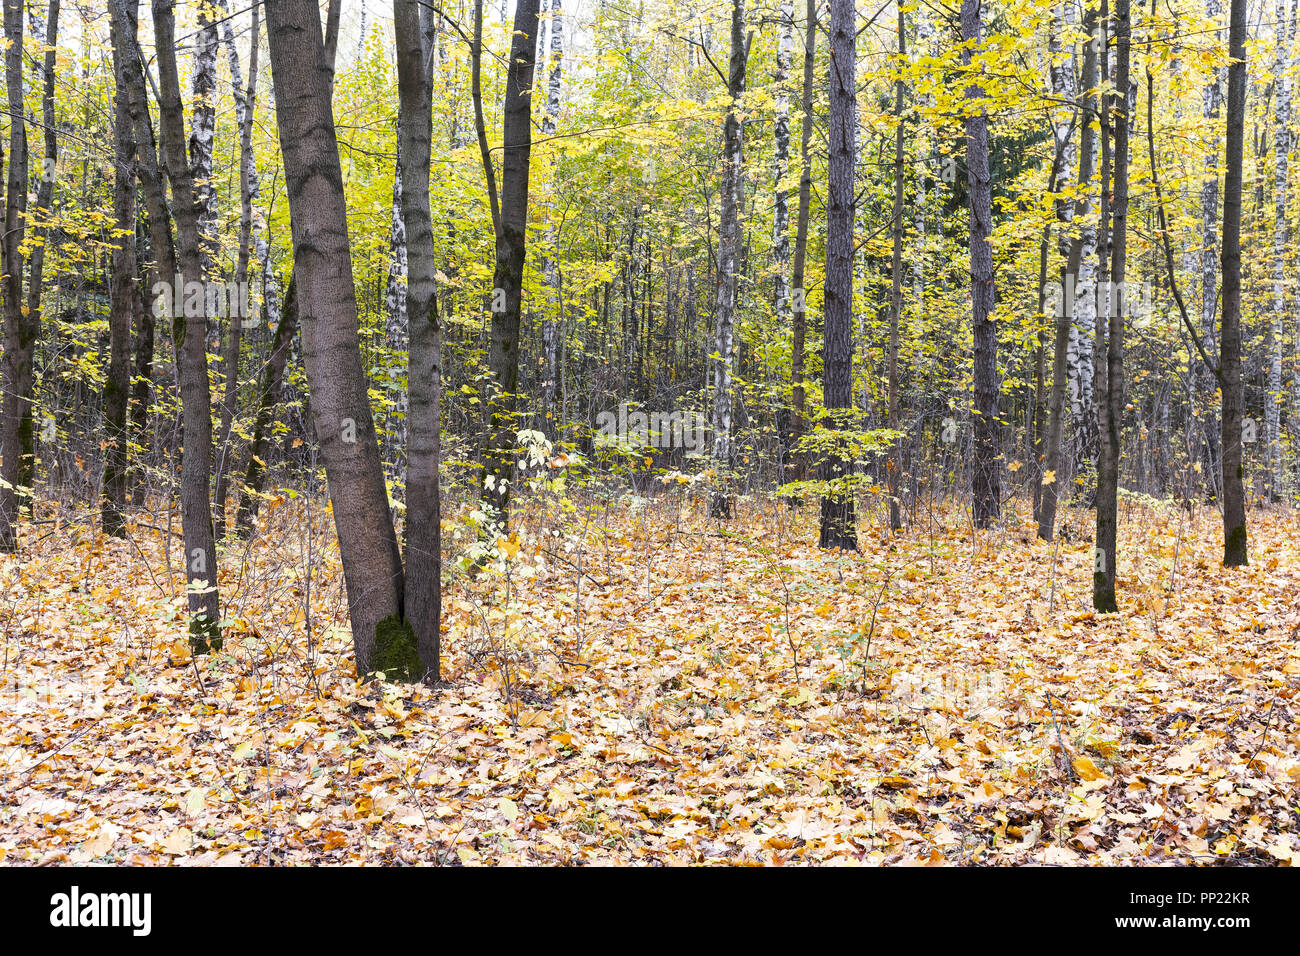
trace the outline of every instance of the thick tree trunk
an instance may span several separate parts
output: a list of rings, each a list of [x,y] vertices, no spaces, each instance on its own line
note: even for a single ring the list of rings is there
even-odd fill
[[[974,335],[974,389],[975,393],[974,456],[972,475],[974,522],[977,527],[985,528],[1000,516],[1000,430],[998,404],[997,329],[991,318],[995,296],[991,238],[991,182],[989,163],[987,117],[983,105],[969,106],[965,123],[967,147],[966,156],[970,198],[970,260],[972,315]],[[982,43],[981,0],[963,0],[961,16],[963,66],[970,67],[973,49]],[[985,94],[978,80],[971,77],[964,92],[969,102],[981,100]]]
[[[1117,502],[1122,420],[1124,407],[1123,346],[1124,319],[1127,297],[1123,292],[1126,279],[1129,147],[1130,116],[1127,94],[1114,97],[1114,103],[1103,100],[1103,109],[1108,111],[1108,126],[1114,129],[1112,225],[1110,231],[1112,250],[1106,358],[1107,366],[1097,484],[1093,593],[1093,608],[1104,613],[1117,611],[1115,587],[1116,575]],[[1115,7],[1116,90],[1128,91],[1130,76],[1130,0],[1117,0]]]
[[[718,248],[712,417],[714,466],[719,474],[719,486],[713,495],[709,510],[710,517],[725,519],[732,517],[731,494],[729,488],[732,453],[731,435],[733,410],[732,382],[735,322],[741,237],[739,221],[743,172],[742,168],[743,122],[741,118],[741,101],[745,92],[748,45],[745,35],[744,0],[732,0],[731,47],[728,77],[729,110],[725,121]]]
[[[327,477],[346,585],[358,674],[370,675],[377,664],[377,638],[388,648],[402,642],[403,576],[397,538],[392,524],[359,343],[358,316],[351,262],[346,206],[331,100],[333,68],[323,40],[319,8],[315,0],[277,0],[265,8],[279,134],[292,222],[297,307],[301,314],[304,360],[311,394],[310,413]]]
[[[1244,132],[1247,65],[1245,57],[1246,0],[1230,0],[1229,53],[1233,59],[1228,69],[1226,145],[1226,165],[1222,238],[1223,307],[1221,328],[1220,365],[1222,400],[1222,472],[1224,539],[1224,565],[1230,567],[1248,564],[1242,448],[1241,317],[1241,251],[1240,244]]]
[[[830,36],[827,219],[827,248],[823,358],[823,402],[831,427],[843,429],[852,426],[852,330],[854,282],[854,161],[857,136],[856,121],[855,0],[830,0]],[[820,543],[821,548],[858,549],[853,489],[850,482],[853,463],[841,449],[834,449],[822,458],[822,479],[834,483],[822,500]]]

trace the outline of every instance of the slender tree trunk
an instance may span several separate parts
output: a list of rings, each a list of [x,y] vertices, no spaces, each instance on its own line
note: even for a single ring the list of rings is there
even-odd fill
[[[811,205],[811,146],[814,117],[815,55],[819,0],[808,0],[804,50],[802,102],[801,169],[796,235],[791,278],[792,316],[791,376],[792,386],[792,407],[789,437],[785,445],[792,450],[797,445],[806,430],[806,388],[804,378],[807,323],[805,272]],[[791,450],[787,465],[787,481],[803,480],[805,469],[804,455]]]
[[[558,258],[558,228],[552,224],[548,229],[546,245],[547,253],[543,269],[552,300],[550,308],[542,322],[542,339],[544,374],[542,389],[542,404],[548,415],[548,433],[554,436],[558,433],[560,410],[557,406],[557,396],[561,374],[560,358],[563,325],[562,277],[560,273]],[[550,65],[546,108],[542,123],[542,135],[550,138],[556,132],[561,103],[564,39],[564,18],[561,0],[553,0],[550,17]]]
[[[854,161],[857,135],[856,120],[855,48],[856,20],[854,0],[830,0],[830,36],[827,219],[827,249],[823,357],[823,402],[831,428],[846,429],[852,424],[852,337],[854,278]],[[853,463],[839,447],[822,457],[822,479],[834,483],[822,500],[820,547],[857,550],[854,494],[850,481]]]
[[[172,316],[179,353],[183,428],[181,501],[191,625],[191,645],[197,654],[220,646],[218,572],[209,485],[212,469],[211,401],[206,358],[206,309],[189,309],[188,289],[205,285],[202,226],[204,213],[186,157],[184,118],[175,53],[174,0],[153,0],[153,20],[156,40],[160,98],[159,111],[162,145],[174,201],[179,272],[187,292],[185,316]],[[173,308],[180,297],[172,293]]]
[[[1071,219],[1078,224],[1071,240],[1058,311],[1056,315],[1052,375],[1038,529],[1039,538],[1052,541],[1061,487],[1061,450],[1063,442],[1071,337],[1080,300],[1074,293],[1081,281],[1080,269],[1093,253],[1087,240],[1090,233],[1095,246],[1095,230],[1092,225],[1091,183],[1094,173],[1096,138],[1095,99],[1092,93],[1097,81],[1097,51],[1090,39],[1096,36],[1096,11],[1090,8],[1084,15],[1083,27],[1089,40],[1085,42],[1081,82],[1082,94],[1077,109],[1081,128],[1079,169]],[[1090,285],[1092,290],[1095,305],[1095,287]]]
[[[974,382],[975,396],[974,459],[972,477],[974,520],[977,527],[985,528],[1000,516],[1000,430],[998,404],[997,329],[991,318],[995,296],[991,238],[991,179],[989,169],[987,117],[983,105],[969,106],[966,120],[967,164],[970,198],[970,256],[972,319],[974,331]],[[972,61],[972,49],[982,44],[981,0],[964,0],[961,12],[961,25],[963,42],[962,63],[968,69]],[[977,103],[986,95],[978,80],[972,77],[964,91],[968,102]]]
[[[1112,104],[1103,100],[1103,107],[1114,120],[1107,123],[1114,131],[1112,226],[1110,230],[1112,250],[1106,358],[1107,367],[1097,485],[1096,516],[1096,544],[1094,555],[1093,603],[1097,611],[1112,612],[1117,610],[1115,587],[1116,574],[1117,500],[1120,455],[1122,451],[1122,419],[1124,407],[1123,346],[1127,249],[1129,138],[1129,113],[1130,41],[1131,37],[1130,0],[1117,0],[1115,8],[1116,76],[1115,89],[1121,91]]]
[[[232,41],[228,44],[232,87],[236,108],[236,120],[240,135],[240,184],[241,206],[239,244],[234,282],[238,307],[230,310],[225,361],[225,392],[222,403],[215,485],[216,531],[218,538],[224,537],[226,529],[226,506],[229,493],[229,478],[234,469],[233,426],[237,405],[243,327],[248,324],[250,328],[258,324],[244,311],[248,306],[247,290],[253,231],[254,201],[257,188],[257,175],[252,143],[252,129],[258,67],[258,39],[260,6],[253,6],[248,87],[244,90],[237,52]],[[223,24],[229,32],[229,19]]]
[[[298,316],[295,281],[291,278],[278,322],[273,323],[269,355],[260,372],[248,462],[239,501],[236,522],[238,533],[243,536],[250,536],[260,505],[267,477],[267,460],[270,454],[272,429],[293,340],[297,332]],[[268,300],[264,295],[263,311],[269,313]]]
[[[741,117],[741,101],[745,92],[748,45],[745,35],[744,0],[732,0],[731,47],[728,78],[729,109],[725,122],[718,249],[712,420],[714,467],[719,471],[719,486],[713,495],[709,510],[710,517],[725,519],[732,517],[731,493],[728,488],[732,459],[731,437],[733,410],[732,382],[735,320],[741,238],[739,217],[741,200],[744,126]]]
[[[114,35],[113,58],[116,87],[114,101],[114,219],[120,234],[113,252],[112,269],[111,308],[109,321],[110,359],[104,395],[104,415],[106,438],[105,462],[101,508],[101,522],[105,535],[123,537],[128,457],[127,404],[131,385],[131,337],[138,291],[139,271],[136,242],[135,136],[129,108],[123,46]],[[116,34],[116,20],[109,28]]]
[[[517,429],[520,328],[523,272],[525,260],[531,142],[531,96],[533,88],[539,0],[517,0],[504,104],[502,178],[496,244],[489,366],[494,384],[490,403],[489,444],[484,475],[483,499],[494,511],[503,531],[507,528]]]
[[[439,462],[440,348],[430,195],[432,81],[425,63],[431,54],[421,21],[432,15],[415,0],[394,0],[394,24],[397,47],[400,110],[402,202],[408,258],[407,308],[410,317],[408,374],[409,406],[406,489],[404,618],[414,632],[420,663],[431,680],[440,680],[440,586],[441,570]]]
[[[24,56],[23,4],[16,0],[5,0],[3,16],[6,43],[5,67],[10,125],[9,160],[3,237],[0,241],[0,259],[3,269],[4,325],[3,385],[3,427],[0,433],[3,461],[0,471],[0,550],[16,551],[18,542],[17,525],[21,500],[25,497],[23,473],[28,470],[23,463],[33,452],[32,365],[38,329],[34,328],[24,308],[24,262],[23,243],[27,213],[28,162],[25,111],[23,94]]]
[[[896,122],[894,169],[894,191],[892,211],[892,234],[891,289],[887,395],[888,405],[887,427],[895,431],[899,428],[898,358],[902,312],[902,298],[904,187],[904,118],[903,111],[905,86],[901,73],[906,60],[905,16],[901,4],[897,13],[897,35],[900,76],[896,81],[894,110]],[[889,509],[891,530],[897,531],[902,528],[898,483],[902,466],[900,437],[892,440],[888,465]]]
[[[1226,145],[1226,167],[1222,237],[1223,305],[1220,350],[1220,365],[1222,400],[1222,471],[1224,539],[1224,565],[1230,568],[1248,564],[1242,443],[1241,322],[1241,251],[1240,244],[1242,189],[1242,170],[1247,72],[1245,54],[1246,0],[1230,0],[1229,55],[1233,58],[1228,70]]]
[[[397,538],[392,524],[359,343],[358,314],[351,263],[346,204],[331,101],[333,67],[323,39],[319,8],[315,0],[277,0],[265,8],[278,127],[291,215],[295,261],[296,305],[301,314],[304,359],[311,395],[310,412],[326,473],[346,584],[358,674],[369,675],[377,663],[377,642],[386,650],[412,638],[402,622],[403,575]]]
[[[1215,67],[1212,81],[1203,92],[1203,115],[1212,131],[1207,147],[1206,169],[1201,188],[1201,239],[1200,248],[1201,332],[1202,347],[1208,353],[1215,351],[1217,338],[1218,274],[1219,159],[1220,147],[1219,127],[1220,109],[1223,98],[1223,69]],[[1201,455],[1201,471],[1209,497],[1217,497],[1216,479],[1220,473],[1221,459],[1220,437],[1213,399],[1217,383],[1212,371],[1200,364],[1191,379],[1196,391],[1193,402],[1193,411],[1200,426],[1197,442]],[[1218,24],[1222,11],[1220,0],[1206,0],[1206,17]],[[1215,30],[1214,41],[1219,43],[1221,31]]]
[[[1288,229],[1287,224],[1288,184],[1288,160],[1291,147],[1290,113],[1291,107],[1291,89],[1289,40],[1286,29],[1287,15],[1287,0],[1277,0],[1274,75],[1274,140],[1275,162],[1274,198],[1275,208],[1272,305],[1268,326],[1266,392],[1264,407],[1264,427],[1268,465],[1266,494],[1272,502],[1279,498],[1283,476],[1280,419],[1281,405],[1286,400],[1282,380],[1283,319],[1287,304]]]

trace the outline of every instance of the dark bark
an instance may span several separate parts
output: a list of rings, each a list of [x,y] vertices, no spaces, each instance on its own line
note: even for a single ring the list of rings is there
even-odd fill
[[[1116,578],[1117,501],[1122,419],[1124,407],[1123,348],[1127,241],[1129,142],[1130,118],[1128,97],[1131,29],[1130,0],[1117,0],[1114,14],[1116,55],[1115,90],[1121,91],[1102,106],[1108,113],[1107,125],[1114,131],[1111,242],[1110,292],[1107,312],[1106,363],[1106,386],[1102,400],[1101,439],[1098,460],[1093,592],[1093,608],[1102,612],[1117,611],[1115,584]]]
[[[823,359],[823,402],[831,428],[845,429],[851,425],[853,271],[854,165],[856,134],[855,37],[855,5],[853,0],[832,0],[830,5],[829,130],[829,157],[827,203],[827,249]],[[852,461],[841,449],[828,450],[821,463],[822,479],[834,483],[822,500],[820,547],[857,550],[854,498],[850,482]]]
[[[101,509],[101,523],[105,534],[120,537],[124,535],[129,436],[127,430],[127,407],[131,382],[131,340],[138,290],[139,270],[136,242],[135,134],[128,101],[128,88],[125,75],[125,58],[129,55],[117,32],[117,24],[114,20],[110,25],[116,86],[114,101],[114,220],[119,232],[112,257],[111,304],[109,322],[110,360],[104,396],[105,460]]]
[[[507,528],[517,429],[520,329],[523,269],[525,260],[531,142],[531,108],[538,23],[538,0],[517,0],[503,111],[503,152],[499,222],[497,230],[490,345],[488,359],[493,391],[490,400],[489,442],[485,457],[483,499],[494,511],[503,531]]]
[[[0,473],[0,550],[15,551],[18,545],[17,522],[28,482],[23,480],[33,453],[32,364],[38,330],[24,310],[24,256],[22,250],[27,214],[28,159],[23,84],[24,65],[23,48],[23,4],[15,0],[5,0],[3,16],[5,38],[8,45],[5,55],[7,100],[10,123],[9,159],[3,236],[0,240],[0,259],[3,269],[4,354],[3,359],[3,421],[0,435],[3,463]]]
[[[1222,315],[1220,339],[1220,366],[1222,401],[1221,429],[1224,544],[1224,565],[1230,568],[1248,564],[1242,443],[1243,401],[1241,375],[1241,246],[1242,173],[1247,67],[1245,58],[1246,0],[1232,0],[1230,7],[1228,89],[1227,93],[1226,160],[1223,207],[1221,258],[1222,278]]]
[[[397,539],[392,523],[359,342],[358,314],[350,252],[346,204],[331,99],[333,70],[326,54],[319,9],[315,0],[277,0],[265,8],[277,118],[292,225],[297,306],[302,323],[303,355],[311,395],[310,414],[326,473],[345,578],[358,674],[367,676],[376,668],[378,639],[395,638],[401,627],[403,576]]]
[[[1097,133],[1095,122],[1095,99],[1091,92],[1097,83],[1097,50],[1092,42],[1085,42],[1078,112],[1081,129],[1079,157],[1078,188],[1074,202],[1075,235],[1071,239],[1069,257],[1063,276],[1061,305],[1055,318],[1055,336],[1053,346],[1052,382],[1048,404],[1048,419],[1043,470],[1052,480],[1043,479],[1038,518],[1038,537],[1050,542],[1054,536],[1055,520],[1062,482],[1059,474],[1066,412],[1067,356],[1074,311],[1073,288],[1079,276],[1084,241],[1082,233],[1091,214],[1089,191],[1095,164],[1093,156]],[[1083,29],[1090,39],[1096,35],[1096,10],[1085,11]]]
[[[792,404],[790,431],[787,447],[794,448],[806,430],[806,397],[804,352],[806,346],[807,324],[805,272],[811,205],[811,150],[814,110],[815,55],[819,0],[808,0],[803,69],[801,152],[801,172],[796,234],[791,278],[792,300],[792,358],[791,362]],[[786,480],[802,480],[805,474],[804,456],[793,451],[787,469]]]
[[[420,19],[428,16],[415,0],[394,0],[394,23],[397,51],[400,112],[402,203],[408,254],[407,304],[409,323],[408,385],[409,394],[406,496],[404,618],[414,632],[419,659],[431,680],[440,679],[440,589],[441,567],[439,462],[440,366],[440,335],[435,280],[434,243],[430,205],[430,181],[432,82],[424,63],[430,53]]]
[[[969,188],[970,218],[970,259],[972,318],[974,334],[974,459],[972,471],[974,522],[977,527],[986,527],[1000,516],[1000,429],[998,405],[997,328],[991,319],[995,296],[991,236],[991,188],[987,117],[983,105],[971,105],[966,116],[966,160]],[[981,0],[964,0],[961,12],[961,26],[963,42],[962,61],[968,68],[972,60],[971,51],[982,43]],[[985,93],[978,80],[970,79],[964,96],[970,103],[983,99]]]

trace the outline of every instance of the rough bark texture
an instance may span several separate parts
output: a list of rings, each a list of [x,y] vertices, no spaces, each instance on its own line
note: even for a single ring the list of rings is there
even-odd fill
[[[986,527],[1000,516],[1000,431],[998,406],[997,337],[996,325],[991,319],[995,296],[991,241],[991,181],[989,166],[987,115],[979,102],[986,95],[978,80],[971,78],[965,90],[966,100],[977,105],[969,106],[966,118],[966,157],[970,202],[970,261],[972,316],[974,336],[974,457],[972,476],[974,520],[977,527]],[[972,61],[972,51],[982,43],[981,0],[964,0],[961,12],[962,64],[968,68]]]
[[[331,100],[333,69],[323,41],[319,7],[314,0],[278,0],[265,8],[277,117],[292,223],[297,304],[301,319],[304,362],[311,393],[310,414],[326,472],[345,578],[358,674],[367,675],[375,669],[377,631],[391,634],[401,617],[403,580],[399,548],[391,518],[358,338],[358,316],[351,262],[344,191]]]
[[[854,160],[856,143],[855,10],[854,0],[832,0],[830,5],[829,128],[828,132],[827,247],[823,357],[823,402],[831,427],[845,428],[850,424],[852,400],[852,331],[854,279]],[[857,550],[854,498],[851,489],[841,487],[830,491],[822,500],[820,547]],[[834,482],[847,482],[853,464],[842,451],[832,451],[822,458],[822,479]]]
[[[903,113],[905,86],[901,73],[895,84],[895,99],[894,110],[896,118],[892,223],[891,289],[887,384],[888,428],[897,431],[899,424],[899,403],[898,358],[903,301],[902,297],[904,188],[904,120]],[[888,463],[889,509],[891,530],[901,530],[902,523],[898,483],[902,466],[901,457],[901,441],[895,439],[892,444]],[[905,16],[901,5],[897,14],[897,37],[900,68],[906,57]]]
[[[1223,69],[1215,69],[1212,81],[1203,92],[1203,115],[1212,131],[1201,192],[1200,290],[1202,347],[1209,354],[1214,353],[1217,337],[1218,287],[1219,147],[1219,118],[1223,95]],[[1220,442],[1213,400],[1217,384],[1213,372],[1201,363],[1192,378],[1196,391],[1192,405],[1202,428],[1198,440],[1206,491],[1210,497],[1217,497],[1221,458]],[[1206,16],[1218,24],[1222,12],[1220,0],[1206,0]],[[1219,41],[1222,31],[1215,31],[1215,43]]]
[[[1245,0],[1232,0],[1230,8],[1229,53],[1233,60],[1228,70],[1226,148],[1222,245],[1223,305],[1220,342],[1220,366],[1222,401],[1221,437],[1224,540],[1224,565],[1230,567],[1247,565],[1247,537],[1242,450],[1241,315],[1241,254],[1242,170],[1247,72],[1245,56],[1246,15]]]

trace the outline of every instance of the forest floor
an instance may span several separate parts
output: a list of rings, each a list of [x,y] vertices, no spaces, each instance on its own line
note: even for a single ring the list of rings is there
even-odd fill
[[[1121,500],[1120,614],[1090,612],[1092,513],[1066,510],[1060,550],[1035,540],[1022,504],[998,529],[972,536],[968,514],[953,506],[926,512],[891,544],[877,511],[863,515],[860,554],[819,552],[813,506],[792,514],[775,502],[746,502],[743,516],[721,528],[682,496],[556,516],[532,505],[500,559],[472,577],[455,570],[444,597],[444,683],[434,688],[355,680],[337,552],[321,504],[280,498],[265,512],[260,537],[223,553],[221,585],[228,637],[222,653],[192,660],[186,641],[179,539],[166,554],[166,518],[134,526],[129,541],[104,540],[82,523],[25,525],[21,558],[4,557],[0,587],[4,692],[0,699],[0,862],[53,864],[547,863],[1188,864],[1273,865],[1300,861],[1300,514],[1251,510],[1251,567],[1223,570],[1218,513]],[[457,519],[445,521],[449,546],[457,545]]]

